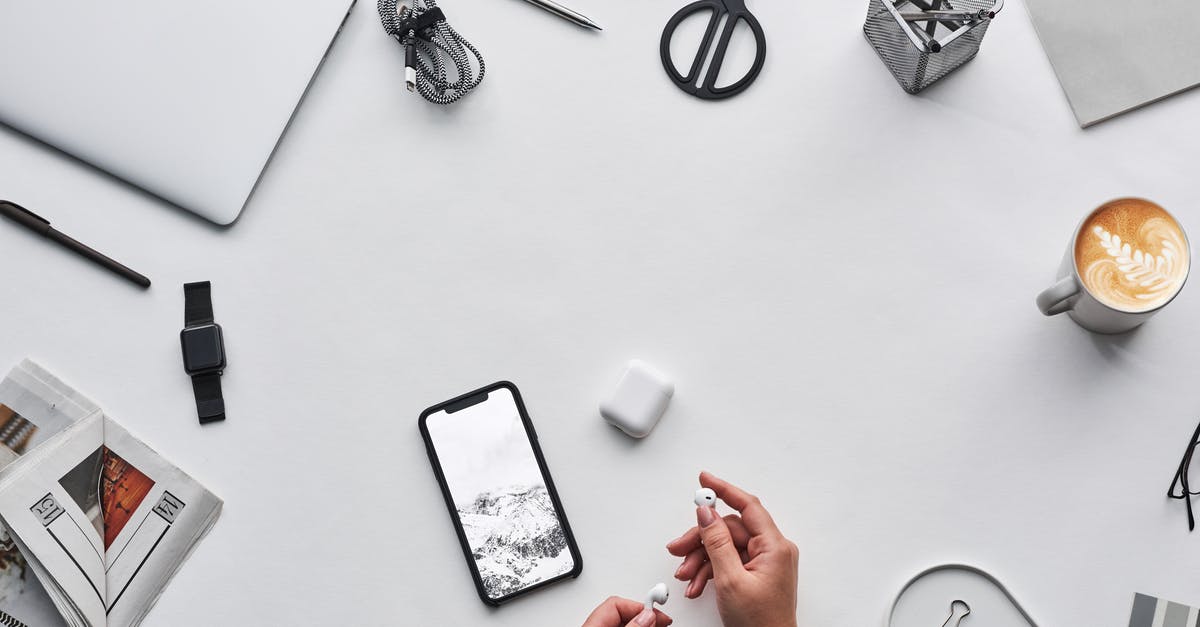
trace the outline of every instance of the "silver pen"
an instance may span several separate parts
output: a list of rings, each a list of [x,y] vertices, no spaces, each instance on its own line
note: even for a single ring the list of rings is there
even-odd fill
[[[600,26],[587,17],[579,13],[557,3],[552,0],[525,0],[549,12],[581,26],[598,30],[603,30]]]
[[[983,11],[970,12],[964,11],[936,10],[930,10],[926,11],[913,13],[900,13],[906,22],[925,21],[956,22],[960,22],[981,20],[986,18],[990,19],[995,17],[995,12]]]

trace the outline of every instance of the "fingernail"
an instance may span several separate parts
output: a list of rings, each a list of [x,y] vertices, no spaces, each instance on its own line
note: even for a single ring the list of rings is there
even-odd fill
[[[679,578],[680,574],[683,570],[683,565],[681,564],[677,569],[674,574],[674,578]]]
[[[710,526],[716,519],[716,514],[714,508],[706,506],[697,507],[697,517],[699,525],[703,528]]]
[[[695,590],[697,586],[696,580],[692,580],[694,581],[690,582],[685,592],[685,596],[689,598],[695,598]]]
[[[656,617],[654,611],[651,609],[644,609],[641,614],[638,615],[635,620],[636,624],[640,627],[653,627],[656,622]]]

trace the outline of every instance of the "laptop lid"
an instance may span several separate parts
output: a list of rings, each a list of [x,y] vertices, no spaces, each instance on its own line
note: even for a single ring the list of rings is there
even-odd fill
[[[0,106],[0,121],[177,205],[222,225],[233,222],[239,216],[280,138],[349,11],[354,0],[212,0],[202,3],[163,2],[159,0],[119,0],[115,2],[68,0],[64,2],[0,2]]]

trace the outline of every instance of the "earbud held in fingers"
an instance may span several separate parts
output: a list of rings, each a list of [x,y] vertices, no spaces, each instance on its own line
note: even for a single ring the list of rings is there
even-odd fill
[[[702,488],[696,491],[694,501],[697,506],[702,507],[715,507],[716,501],[716,494],[712,489],[706,488]]]
[[[666,603],[669,597],[669,591],[665,583],[658,583],[648,593],[645,606],[647,610],[653,610],[656,603],[661,605]]]

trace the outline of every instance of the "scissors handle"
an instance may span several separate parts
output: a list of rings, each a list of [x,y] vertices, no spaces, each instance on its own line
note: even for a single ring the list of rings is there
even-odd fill
[[[666,71],[676,86],[688,93],[703,99],[715,100],[733,96],[747,88],[757,77],[765,61],[766,51],[765,35],[756,17],[746,8],[744,0],[697,0],[678,11],[667,23],[660,42],[660,55]],[[739,21],[744,21],[755,37],[756,49],[754,61],[747,74],[737,81],[724,87],[716,86],[732,35]],[[704,11],[711,11],[711,16],[701,44],[686,76],[679,72],[671,56],[671,42],[679,25],[688,18]],[[699,76],[712,45],[722,17],[727,17],[719,38],[708,69],[702,80]]]

